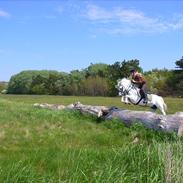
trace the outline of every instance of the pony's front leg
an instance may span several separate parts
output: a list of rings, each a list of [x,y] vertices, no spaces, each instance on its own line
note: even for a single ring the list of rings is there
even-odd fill
[[[121,102],[125,102],[125,96],[122,96],[121,98]]]
[[[130,104],[130,103],[128,95],[125,95],[124,98],[124,103],[126,104]]]

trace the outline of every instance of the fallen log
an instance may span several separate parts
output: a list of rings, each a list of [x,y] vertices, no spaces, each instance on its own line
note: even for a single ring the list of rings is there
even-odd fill
[[[118,119],[126,125],[129,126],[134,123],[141,123],[148,128],[150,128],[156,130],[160,130],[166,132],[176,132],[180,137],[183,133],[183,112],[178,112],[174,114],[166,115],[166,116],[152,112],[146,111],[135,111],[117,108],[115,107],[98,106],[86,105],[80,103],[80,102],[76,102],[78,103],[68,105],[68,106],[52,104],[34,104],[34,106],[51,109],[61,110],[65,109],[76,110],[80,111],[82,113],[87,113],[105,119],[103,120],[108,120],[116,118]]]
[[[45,103],[41,104],[37,103],[34,104],[34,107],[38,107],[50,109],[57,110],[69,109],[78,110],[82,113],[87,113],[95,116],[100,117],[104,116],[104,114],[108,113],[110,108],[105,106],[96,106],[88,105],[84,105],[79,102],[72,104],[66,106],[57,104],[51,104]]]

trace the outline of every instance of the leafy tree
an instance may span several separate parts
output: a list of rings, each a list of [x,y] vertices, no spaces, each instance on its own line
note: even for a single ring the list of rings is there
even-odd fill
[[[58,81],[62,81],[63,83],[63,77],[61,73],[56,72],[52,73],[54,72],[50,73],[46,83],[45,84],[45,85],[47,89],[49,94],[54,95],[59,94],[60,90],[60,85],[58,85]]]
[[[32,77],[32,80],[30,88],[30,93],[33,94],[48,94],[48,90],[46,86],[47,80],[47,78],[42,76],[39,74],[40,75],[36,75]]]
[[[71,95],[70,90],[70,78],[68,74],[64,73],[62,73],[57,81],[56,80],[55,86],[57,87],[58,91],[58,93],[56,94],[61,95]]]
[[[182,70],[183,70],[183,55],[181,59],[176,61],[175,63],[177,67],[178,68]]]
[[[69,81],[66,81],[70,83],[68,84],[67,85],[67,89],[69,94],[72,95],[82,95],[81,92],[81,85],[82,81],[84,81],[86,77],[86,72],[84,71],[74,70],[70,72],[69,77]]]
[[[177,68],[179,69],[174,71],[175,77],[175,84],[176,82],[175,89],[177,90],[177,94],[180,96],[183,96],[183,56],[181,59],[176,61],[175,63]]]
[[[36,73],[33,71],[23,71],[19,73],[11,77],[11,78],[8,85],[8,93],[19,94],[26,94],[30,93],[30,87],[32,80],[32,76]]]
[[[10,81],[8,85],[8,93],[21,94],[54,94],[58,91],[56,88],[55,83],[62,73],[55,71],[41,70],[43,71],[23,71],[11,77]]]
[[[154,69],[151,71],[145,72],[145,77],[147,81],[148,90],[151,94],[152,93],[158,94],[164,96],[168,94],[169,92],[167,84],[167,80],[169,79],[172,74],[172,72],[167,70],[167,69],[158,70],[160,69]]]
[[[101,77],[105,77],[107,73],[107,69],[108,65],[106,64],[101,63],[93,64],[91,63],[89,67],[85,69],[86,75],[86,77],[94,77],[98,76]]]
[[[183,96],[183,86],[182,88],[183,84],[182,85],[183,81],[183,57],[179,60],[175,61],[176,69],[172,71],[172,75],[168,78],[167,83],[167,87],[168,85],[167,90],[169,91],[169,95],[174,96]]]
[[[95,64],[90,64],[90,66],[83,70],[74,70],[69,73],[53,71],[44,70],[38,71],[33,70],[27,71],[23,71],[11,77],[7,89],[8,93],[21,94],[40,94],[63,95],[81,95],[104,96],[108,95],[112,96],[116,96],[118,92],[115,87],[117,80],[124,77],[128,77],[130,73],[131,66],[142,73],[142,69],[139,65],[139,60],[135,59],[126,61],[126,60],[109,65],[101,63]],[[176,70],[170,70],[162,69],[164,70],[154,69],[144,73],[151,93],[156,93],[162,95],[170,95],[183,96],[183,57],[175,62],[176,66]],[[0,84],[0,88],[5,89],[1,82]]]
[[[81,93],[82,95],[97,96],[106,96],[108,92],[108,85],[106,79],[98,76],[94,77],[91,77],[91,76],[87,78],[82,82],[81,89]]]

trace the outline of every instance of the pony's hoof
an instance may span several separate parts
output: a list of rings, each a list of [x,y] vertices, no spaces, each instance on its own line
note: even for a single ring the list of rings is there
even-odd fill
[[[161,129],[165,129],[165,126],[161,124],[158,124],[158,127]]]

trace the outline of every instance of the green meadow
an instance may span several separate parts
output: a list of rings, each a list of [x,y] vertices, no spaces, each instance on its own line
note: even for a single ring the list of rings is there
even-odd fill
[[[65,105],[79,101],[84,104],[114,106],[121,108],[135,110],[150,110],[149,108],[122,104],[119,97],[114,98],[110,97],[85,97],[22,95],[0,95],[0,182],[5,183],[72,183],[111,183],[116,182],[123,183],[129,183],[134,182],[141,183],[183,182],[183,139],[177,137],[175,133],[167,134],[147,129],[140,125],[136,124],[127,129],[119,120],[105,121],[100,121],[95,117],[88,115],[82,115],[76,111],[67,111],[69,110],[60,111],[36,108],[31,104],[38,103],[53,103]],[[179,111],[183,111],[183,98],[165,98],[168,108],[168,113],[171,114]]]

